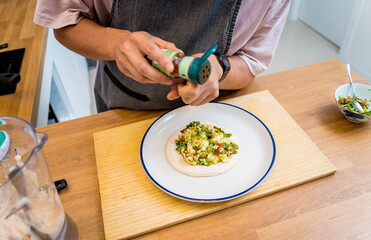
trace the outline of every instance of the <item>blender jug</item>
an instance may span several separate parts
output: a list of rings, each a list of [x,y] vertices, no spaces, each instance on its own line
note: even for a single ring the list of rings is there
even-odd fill
[[[0,239],[77,239],[78,234],[76,225],[70,217],[65,213],[44,157],[42,148],[48,138],[45,133],[38,132],[26,121],[22,119],[13,117],[0,117]]]

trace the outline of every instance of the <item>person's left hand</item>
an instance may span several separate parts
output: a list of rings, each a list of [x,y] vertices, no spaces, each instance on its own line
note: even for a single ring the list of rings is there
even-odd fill
[[[196,84],[190,81],[179,78],[173,79],[173,82],[171,90],[166,97],[170,100],[173,100],[181,97],[184,103],[193,106],[199,106],[207,103],[213,100],[219,96],[219,85],[218,81],[222,75],[223,71],[215,55],[212,54],[208,59],[211,64],[211,74],[208,80],[202,85]],[[200,57],[204,54],[194,54],[193,57]]]

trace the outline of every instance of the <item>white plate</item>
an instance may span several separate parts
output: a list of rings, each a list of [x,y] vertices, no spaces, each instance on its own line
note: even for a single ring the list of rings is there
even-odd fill
[[[147,175],[155,185],[167,193],[179,198],[190,201],[203,202],[216,202],[228,200],[242,196],[260,184],[270,171],[274,163],[276,152],[275,142],[271,133],[265,124],[255,116],[249,112],[243,109],[229,104],[221,103],[209,103],[198,107],[184,106],[173,110],[166,113],[153,122],[146,132],[142,140],[140,153],[142,165]],[[170,136],[177,130],[188,125],[192,121],[196,121],[212,123],[216,126],[223,126],[234,132],[238,137],[240,141],[240,159],[236,166],[228,172],[218,176],[197,178],[185,175],[173,169],[166,159],[165,152],[165,145]]]

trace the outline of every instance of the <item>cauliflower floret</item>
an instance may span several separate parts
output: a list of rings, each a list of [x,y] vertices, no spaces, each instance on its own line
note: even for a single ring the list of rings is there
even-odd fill
[[[196,152],[193,148],[192,145],[188,144],[187,147],[187,152],[191,154],[194,154]]]
[[[214,164],[218,163],[219,161],[219,157],[217,155],[213,154],[209,154],[209,160]]]
[[[215,134],[210,140],[214,142],[220,142],[222,138],[222,134]]]
[[[201,150],[205,151],[209,144],[209,142],[205,139],[204,139],[200,142],[200,146]]]
[[[221,162],[227,162],[230,160],[228,159],[226,154],[222,154],[218,156],[220,157],[219,158]]]

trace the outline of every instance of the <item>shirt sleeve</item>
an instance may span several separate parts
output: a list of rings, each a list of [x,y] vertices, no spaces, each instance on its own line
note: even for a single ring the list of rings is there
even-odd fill
[[[39,25],[50,28],[54,29],[58,29],[69,25],[73,25],[78,23],[82,18],[87,18],[98,22],[103,26],[107,25],[111,5],[113,1],[85,0],[70,0],[66,1],[56,0],[38,0],[35,12],[34,18],[34,22]]]
[[[256,76],[266,70],[267,70],[270,65],[281,35],[288,13],[290,4],[289,0],[284,1],[273,1],[272,2],[261,22],[256,30],[244,46],[239,49],[235,54],[241,57],[246,63],[250,69],[251,73]]]

